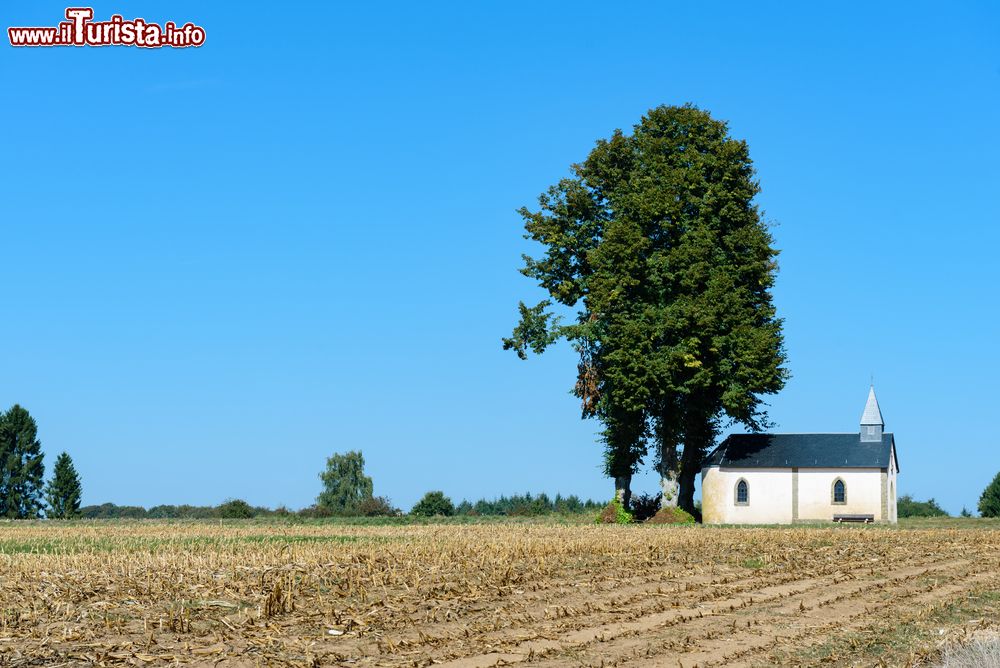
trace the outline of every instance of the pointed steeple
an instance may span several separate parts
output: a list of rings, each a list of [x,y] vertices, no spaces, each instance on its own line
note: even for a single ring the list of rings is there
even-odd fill
[[[882,432],[884,428],[884,423],[873,387],[871,386],[865,408],[860,423],[861,426],[860,435],[862,441],[875,441],[880,442],[882,439]]]

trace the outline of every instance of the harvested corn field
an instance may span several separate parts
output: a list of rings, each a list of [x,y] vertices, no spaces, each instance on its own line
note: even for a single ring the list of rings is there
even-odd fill
[[[713,529],[697,527],[560,525],[552,523],[367,526],[140,522],[136,523],[0,523],[0,666],[70,665],[367,666],[637,666],[874,665],[930,665],[945,644],[994,628],[1000,603],[1000,533],[986,528],[893,529],[878,527]]]

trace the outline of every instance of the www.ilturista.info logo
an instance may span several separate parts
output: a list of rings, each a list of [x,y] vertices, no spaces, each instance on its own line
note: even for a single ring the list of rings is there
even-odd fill
[[[126,20],[120,15],[112,15],[109,21],[92,21],[94,14],[93,9],[88,7],[73,7],[65,9],[66,20],[53,27],[8,27],[9,44],[16,47],[87,46],[134,46],[146,48],[175,47],[201,47],[206,38],[205,29],[189,22],[179,27],[170,20],[162,26],[155,23],[148,23],[142,18]]]

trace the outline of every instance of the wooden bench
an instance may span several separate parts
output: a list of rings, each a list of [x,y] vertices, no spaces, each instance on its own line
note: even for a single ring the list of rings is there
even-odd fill
[[[841,523],[845,522],[874,523],[874,515],[870,514],[842,514],[833,516],[833,521]]]

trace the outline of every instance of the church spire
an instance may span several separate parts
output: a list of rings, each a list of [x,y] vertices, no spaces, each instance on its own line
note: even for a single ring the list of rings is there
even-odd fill
[[[860,423],[861,426],[860,435],[862,441],[870,441],[881,442],[884,423],[873,387],[871,386],[865,408]]]

